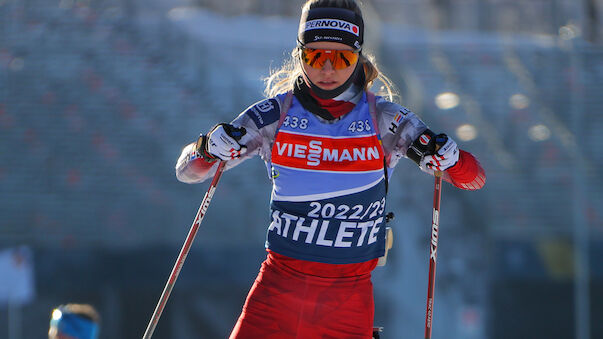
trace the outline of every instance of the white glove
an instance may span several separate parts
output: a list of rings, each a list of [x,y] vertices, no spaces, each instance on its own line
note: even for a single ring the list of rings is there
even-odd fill
[[[439,171],[444,171],[453,166],[458,162],[459,156],[459,148],[455,141],[448,137],[447,138],[446,142],[437,150],[435,154],[431,155],[426,155],[421,159],[420,164],[421,168],[426,168],[433,169]]]
[[[247,132],[243,127],[237,128],[232,125],[223,123],[216,126],[205,136],[205,142],[203,143],[206,153],[214,157],[220,158],[222,160],[231,160],[239,157],[247,152],[247,147],[239,144],[238,141]]]

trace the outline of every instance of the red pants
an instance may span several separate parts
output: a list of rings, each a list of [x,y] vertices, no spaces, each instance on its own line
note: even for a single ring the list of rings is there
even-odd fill
[[[249,293],[241,315],[231,334],[230,339],[294,339],[360,338],[364,339],[372,338],[372,331],[374,312],[373,292],[370,272],[355,276],[341,277],[321,277],[305,274],[291,268],[275,258],[273,254],[269,254],[268,259],[263,263],[259,274]]]

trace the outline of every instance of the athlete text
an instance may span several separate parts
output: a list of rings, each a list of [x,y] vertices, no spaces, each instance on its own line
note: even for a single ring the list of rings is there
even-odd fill
[[[329,247],[348,248],[353,246],[358,247],[375,243],[384,217],[382,217],[364,222],[355,222],[332,220],[323,220],[300,217],[278,211],[272,212],[272,221],[269,227],[268,231],[273,232],[285,238],[289,238],[294,241],[302,241],[301,236],[305,243]],[[337,234],[329,239],[327,234]],[[333,228],[336,228],[337,232],[328,231]]]

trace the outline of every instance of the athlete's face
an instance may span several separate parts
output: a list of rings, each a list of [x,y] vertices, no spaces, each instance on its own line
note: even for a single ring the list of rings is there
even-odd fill
[[[323,90],[332,90],[344,84],[352,74],[355,68],[357,61],[342,69],[335,69],[330,61],[328,59],[322,68],[315,68],[301,61],[302,66],[306,74],[310,81]],[[305,47],[315,49],[346,50],[353,50],[353,48],[345,44],[334,42],[314,42],[305,44]]]

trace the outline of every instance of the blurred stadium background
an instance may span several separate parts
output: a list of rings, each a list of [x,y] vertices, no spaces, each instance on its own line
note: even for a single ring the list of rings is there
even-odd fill
[[[0,339],[45,338],[52,307],[65,302],[89,302],[97,308],[103,319],[100,338],[138,338],[142,335],[208,184],[186,185],[177,181],[172,170],[182,147],[217,122],[229,120],[262,96],[262,77],[280,64],[294,46],[301,0],[0,0]],[[577,338],[603,338],[603,184],[603,133],[603,0],[364,0],[368,45],[383,69],[398,85],[401,103],[415,111],[436,131],[447,131],[466,149],[478,155],[489,176],[485,189],[466,193],[444,186],[435,306],[434,338]],[[154,336],[158,338],[224,338],[229,334],[263,259],[270,187],[263,163],[258,158],[225,173]],[[385,338],[417,338],[423,335],[433,180],[406,161],[400,163],[392,180],[388,209],[395,212],[395,242],[387,267],[375,270],[376,324],[385,327]]]

